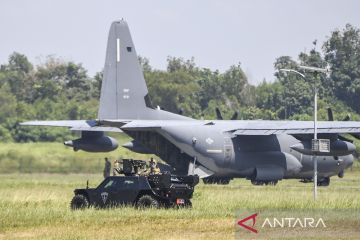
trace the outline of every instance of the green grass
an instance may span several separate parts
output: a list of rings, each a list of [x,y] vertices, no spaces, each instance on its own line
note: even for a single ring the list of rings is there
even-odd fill
[[[330,187],[319,189],[319,199],[315,202],[312,196],[312,184],[303,184],[295,180],[283,180],[276,186],[252,186],[247,180],[237,179],[226,186],[199,184],[196,188],[193,200],[193,210],[153,209],[142,211],[127,207],[103,210],[92,209],[72,212],[69,207],[74,188],[85,187],[86,180],[90,180],[90,186],[95,186],[102,180],[101,175],[104,165],[103,159],[106,155],[112,159],[122,157],[145,159],[149,157],[135,154],[120,148],[112,153],[97,153],[75,152],[59,143],[0,143],[0,198],[0,239],[139,239],[235,239],[235,220],[244,209],[250,209],[250,213],[256,211],[264,215],[267,211],[275,215],[279,210],[291,214],[313,213],[326,211],[329,221],[337,226],[329,228],[333,232],[320,234],[311,230],[304,232],[298,231],[285,235],[290,239],[312,239],[315,235],[319,239],[360,239],[360,201],[360,179],[359,162],[354,163],[353,171],[347,171],[343,180],[333,176]],[[271,231],[264,239],[284,237],[278,232]],[[121,144],[130,140],[120,134],[119,140]]]
[[[39,142],[37,143],[0,143],[0,173],[72,173],[99,173],[104,167],[104,157],[108,157],[112,160],[124,157],[133,158],[148,159],[150,156],[136,154],[121,147],[112,152],[106,153],[90,153],[82,151],[75,152],[69,147],[64,146],[61,142],[48,143],[46,142]],[[118,135],[119,145],[132,140],[124,135]]]
[[[240,179],[233,181],[228,186],[199,184],[196,189],[193,200],[193,209],[163,209],[137,210],[129,207],[101,210],[91,208],[84,211],[71,211],[68,206],[73,194],[73,188],[84,187],[88,178],[91,186],[95,186],[102,180],[100,174],[0,174],[0,239],[149,239],[234,239],[235,235],[234,224],[239,210],[246,209],[253,209],[260,213],[268,211],[285,211],[294,214],[303,212],[326,211],[330,212],[332,222],[341,222],[342,226],[347,229],[345,234],[341,228],[325,238],[317,233],[312,233],[320,239],[350,239],[360,239],[359,231],[360,221],[360,172],[356,171],[346,173],[345,178],[341,179],[333,177],[330,187],[320,188],[318,201],[314,201],[312,197],[312,185],[299,183],[295,180],[283,180],[276,186],[252,186],[248,181]],[[287,235],[289,239],[309,239],[301,232]],[[278,233],[272,233],[265,238],[279,239]],[[352,212],[351,218],[347,215]]]

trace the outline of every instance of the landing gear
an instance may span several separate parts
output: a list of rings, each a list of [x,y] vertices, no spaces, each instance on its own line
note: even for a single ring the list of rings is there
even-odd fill
[[[319,180],[318,179],[317,185],[320,186],[329,186],[330,182],[330,178],[329,177],[325,177],[323,178]]]
[[[319,178],[317,182],[317,186],[329,186],[330,182],[330,177],[322,177],[324,178]],[[313,181],[313,179],[303,179],[299,182],[306,183],[312,183]]]
[[[311,179],[301,179],[300,182],[305,183],[309,183],[314,181]]]
[[[205,184],[214,184],[225,185],[229,184],[231,179],[229,178],[213,177],[206,177],[208,178],[203,178],[204,185]]]
[[[252,181],[251,179],[251,183],[254,185],[258,185],[256,186],[263,185],[271,185],[275,186],[278,182],[278,180],[270,181],[253,180]]]

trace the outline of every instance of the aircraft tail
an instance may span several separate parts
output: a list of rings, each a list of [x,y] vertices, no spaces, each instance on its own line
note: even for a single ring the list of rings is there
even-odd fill
[[[127,23],[124,20],[112,22],[109,33],[104,72],[101,90],[100,103],[98,114],[98,119],[137,119],[144,118],[143,113],[146,108],[151,107],[150,99],[148,95],[148,91],[137,56]]]
[[[110,28],[106,56],[103,79],[102,83],[98,116],[99,120],[123,119],[164,120],[189,120],[190,118],[158,109],[152,107],[147,87],[129,30],[127,23],[123,20],[112,23]]]

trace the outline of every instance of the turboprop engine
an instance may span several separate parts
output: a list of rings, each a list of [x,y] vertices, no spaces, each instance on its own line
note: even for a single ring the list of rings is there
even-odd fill
[[[104,132],[98,131],[82,131],[81,134],[81,138],[73,140],[66,141],[65,140],[64,145],[71,147],[73,147],[74,151],[82,150],[88,152],[109,152],[114,150],[118,147],[118,143],[117,140],[111,137],[105,135]]]
[[[351,154],[355,152],[356,150],[356,146],[350,142],[339,140],[334,140],[336,141],[331,141],[330,146],[330,152],[321,153],[321,155],[326,156],[343,156]],[[312,155],[311,146],[311,142],[309,141],[304,141],[302,142],[291,146],[292,149],[306,155]]]

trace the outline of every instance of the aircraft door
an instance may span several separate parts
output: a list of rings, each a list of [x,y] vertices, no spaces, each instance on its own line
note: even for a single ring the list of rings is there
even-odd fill
[[[232,141],[230,137],[225,137],[224,140],[224,165],[227,166],[229,165],[232,159],[233,155],[233,145]]]

